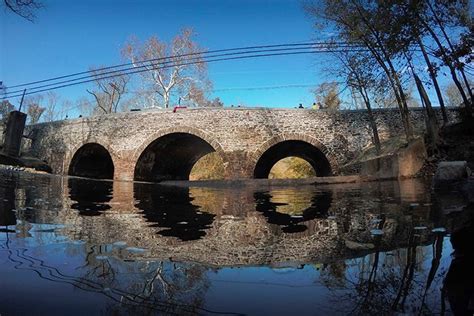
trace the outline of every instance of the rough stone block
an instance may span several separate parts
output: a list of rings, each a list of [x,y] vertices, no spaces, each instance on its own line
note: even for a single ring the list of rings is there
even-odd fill
[[[470,175],[470,171],[467,165],[467,161],[448,161],[446,162],[439,162],[433,181],[435,188],[437,187],[457,181],[465,180]]]
[[[425,145],[423,140],[424,139],[420,138],[413,141],[405,148],[398,153],[398,178],[406,178],[415,176],[419,172],[423,166],[427,157]]]

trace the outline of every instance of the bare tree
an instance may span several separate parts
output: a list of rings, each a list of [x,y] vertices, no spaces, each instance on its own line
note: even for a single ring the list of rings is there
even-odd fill
[[[108,114],[117,112],[122,97],[126,92],[126,87],[130,77],[124,74],[108,78],[103,78],[104,71],[103,68],[97,68],[90,71],[94,78],[95,89],[86,91],[93,96],[96,102],[96,106],[94,112],[102,114]]]
[[[127,98],[122,101],[120,107],[120,111],[127,112],[125,111],[133,110],[142,109],[146,108],[148,104],[147,99],[151,95],[146,94],[142,91],[139,90],[129,91]]]
[[[450,70],[454,82],[460,91],[467,108],[470,110],[470,103],[472,102],[473,96],[468,79],[464,71],[465,65],[458,57],[456,53],[456,48],[452,41],[451,37],[446,29],[450,26],[461,27],[468,27],[472,28],[472,23],[470,15],[470,8],[469,1],[461,0],[463,1],[432,1],[426,1],[429,9],[427,18],[424,19],[426,28],[438,46],[438,54],[444,63]],[[457,77],[456,70],[460,73],[467,91],[463,90],[461,84]],[[442,36],[435,34],[434,27],[437,27],[441,32]],[[445,48],[440,37],[443,37],[447,45]],[[468,97],[472,100],[469,103]]]
[[[86,97],[80,97],[75,103],[75,108],[79,109],[80,115],[84,116],[88,116],[92,115],[96,106],[94,102],[90,100]]]
[[[75,107],[73,104],[73,102],[69,100],[63,100],[61,104],[61,110],[59,115],[60,119],[68,119],[72,111]]]
[[[54,121],[58,119],[58,109],[57,107],[59,99],[59,95],[52,91],[50,91],[46,93],[46,100],[44,116],[44,121],[49,122]]]
[[[342,71],[347,85],[357,92],[357,94],[361,96],[368,113],[369,121],[372,132],[372,140],[376,150],[377,154],[379,154],[381,150],[381,145],[377,125],[372,110],[372,95],[371,91],[377,90],[380,83],[376,80],[377,74],[376,70],[368,64],[369,57],[359,53],[356,54],[347,52],[343,52],[336,55],[344,67]]]
[[[41,117],[45,110],[45,108],[40,106],[38,103],[30,103],[28,106],[27,110],[27,114],[29,118],[29,124],[34,124],[38,123]]]
[[[33,22],[36,17],[35,11],[43,7],[42,3],[37,0],[3,0],[5,7],[21,17]]]
[[[332,29],[337,31],[337,40],[356,45],[362,46],[370,52],[373,62],[378,64],[384,72],[398,104],[407,139],[411,140],[414,136],[413,129],[410,118],[407,101],[402,80],[403,72],[400,64],[400,53],[408,48],[413,40],[413,34],[402,28],[409,23],[416,24],[416,19],[413,18],[414,10],[419,4],[415,2],[406,3],[402,1],[379,1],[357,0],[328,0],[322,1],[308,0],[305,6],[307,11],[314,17],[318,18]]]
[[[0,102],[0,127],[4,128],[6,127],[6,123],[10,112],[14,110],[15,108],[8,100],[4,100]]]
[[[28,124],[34,124],[38,123],[43,113],[45,112],[46,108],[42,106],[42,105],[44,101],[44,96],[41,94],[36,94],[31,96],[25,97],[24,102],[25,107],[26,105],[26,111],[28,118]]]
[[[427,52],[425,48],[425,46],[421,38],[419,36],[417,40],[417,41],[428,69],[429,74],[432,82],[435,89],[441,110],[444,124],[448,122],[447,114],[446,113],[444,99],[441,92],[437,78],[437,75],[436,68],[431,61]]]
[[[193,39],[193,31],[190,29],[184,29],[181,33],[176,36],[170,45],[161,41],[155,36],[150,37],[145,43],[141,44],[135,39],[130,40],[123,49],[123,54],[130,59],[135,67],[140,67],[148,71],[142,73],[145,88],[144,91],[152,97],[149,101],[152,106],[161,105],[167,109],[172,101],[176,102],[180,99],[188,100],[195,104],[197,99],[202,99],[206,92],[210,89],[211,85],[207,77],[207,66],[202,55],[202,50]]]
[[[224,105],[224,104],[219,97],[217,97],[212,100],[213,101],[208,102],[208,106],[211,107],[223,107]]]
[[[339,97],[339,86],[337,82],[324,82],[317,86],[313,91],[315,95],[316,101],[321,104],[321,107],[332,110],[339,110],[342,103],[341,99]]]
[[[462,105],[464,101],[462,96],[456,84],[454,83],[450,83],[445,89],[445,94],[447,98],[447,105],[451,107],[457,107]]]

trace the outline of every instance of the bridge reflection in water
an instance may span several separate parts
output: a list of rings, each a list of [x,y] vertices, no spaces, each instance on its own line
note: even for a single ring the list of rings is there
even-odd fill
[[[26,313],[30,304],[38,304],[38,313],[47,312],[45,306],[54,306],[59,315],[75,305],[82,312],[114,314],[131,313],[150,313],[207,314],[212,312],[262,314],[314,314],[315,310],[328,314],[340,313],[381,314],[399,311],[441,312],[440,287],[450,263],[451,245],[440,226],[454,233],[473,218],[468,211],[446,217],[423,183],[413,181],[389,182],[333,187],[221,187],[171,186],[53,177],[23,176],[9,179],[1,177],[0,188],[3,198],[0,202],[0,258],[4,263],[0,268],[4,284],[0,290],[0,297],[10,297],[5,314]],[[62,301],[51,299],[48,305],[39,299],[47,288],[51,293],[61,293]],[[19,280],[26,277],[34,287],[20,285]],[[9,291],[20,291],[31,295],[8,296]]]

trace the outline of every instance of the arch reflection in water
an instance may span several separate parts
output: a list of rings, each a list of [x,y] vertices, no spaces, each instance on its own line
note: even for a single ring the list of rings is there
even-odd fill
[[[190,194],[189,188],[175,187],[136,183],[134,186],[134,194],[137,201],[136,207],[143,211],[144,216],[148,222],[152,223],[152,227],[164,228],[157,233],[163,236],[169,236],[176,237],[183,241],[194,240],[199,239],[206,235],[205,229],[209,229],[214,220],[215,215],[202,211],[200,207],[192,203],[194,199]]]
[[[95,181],[84,179],[70,178],[68,179],[69,195],[70,199],[76,202],[71,205],[71,208],[78,210],[80,215],[89,216],[97,216],[101,214],[101,212],[106,211],[112,207],[106,203],[112,200],[113,182],[109,181]]]
[[[293,188],[282,189],[263,192],[255,192],[254,197],[257,211],[262,213],[267,219],[269,223],[283,226],[282,231],[288,233],[301,232],[307,230],[307,226],[301,223],[318,218],[326,218],[332,201],[332,193],[329,191],[301,191]]]

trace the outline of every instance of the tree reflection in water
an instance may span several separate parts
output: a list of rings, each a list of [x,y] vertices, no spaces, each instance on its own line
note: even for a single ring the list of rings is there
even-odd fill
[[[113,253],[114,249],[113,245],[99,245],[90,247],[83,265],[76,270],[83,275],[80,279],[100,287],[102,293],[114,299],[118,304],[108,304],[107,313],[117,315],[123,314],[125,309],[128,313],[146,315],[160,313],[184,315],[191,315],[210,312],[203,308],[205,294],[210,284],[207,274],[209,268],[195,263],[179,263],[168,261],[147,260],[130,262],[120,260]]]
[[[364,257],[335,262],[324,265],[321,271],[321,282],[330,290],[331,312],[355,315],[385,315],[397,313],[408,314],[439,314],[444,309],[441,294],[439,289],[446,271],[445,267],[439,270],[442,257],[444,234],[435,234],[432,246],[425,246],[417,231],[412,230],[407,246],[399,249],[384,251],[380,248],[381,243],[380,236],[374,236],[374,252]],[[429,255],[430,250],[434,253]],[[467,284],[461,281],[460,284]]]

